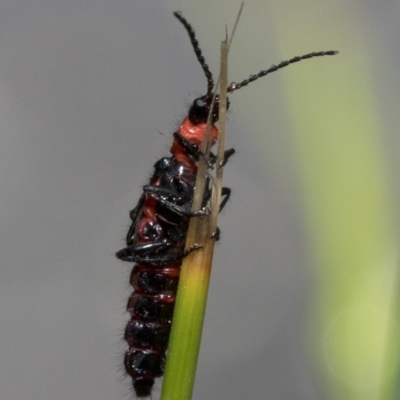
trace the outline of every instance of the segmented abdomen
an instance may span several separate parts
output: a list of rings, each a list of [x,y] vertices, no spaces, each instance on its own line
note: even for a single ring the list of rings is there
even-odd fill
[[[180,272],[180,268],[188,226],[188,217],[185,213],[190,211],[193,193],[195,173],[172,158],[159,160],[156,164],[154,173],[137,206],[131,213],[132,225],[128,232],[126,243],[127,247],[117,253],[117,258],[136,263],[129,279],[134,291],[128,300],[127,309],[131,317],[125,329],[125,339],[129,347],[125,355],[124,363],[126,371],[132,379],[134,389],[138,397],[146,397],[150,395],[155,379],[163,375],[173,313]]]
[[[179,278],[180,266],[170,266],[163,268],[152,268],[148,266],[136,265],[132,272],[130,282],[134,289],[134,293],[129,297],[127,308],[131,316],[125,330],[125,339],[128,343],[129,349],[126,353],[124,362],[126,370],[133,379],[133,385],[138,396],[148,396],[154,383],[154,379],[163,375],[165,360],[165,353],[168,345],[171,323],[174,307],[176,290]]]

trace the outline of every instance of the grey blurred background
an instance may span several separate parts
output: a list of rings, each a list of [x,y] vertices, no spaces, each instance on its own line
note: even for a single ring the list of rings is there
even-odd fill
[[[178,9],[193,24],[205,56],[215,76],[218,70],[220,40],[224,34],[224,20],[232,27],[240,2],[206,1],[65,0],[1,0],[0,5],[0,269],[0,398],[6,400],[117,400],[131,397],[129,380],[123,379],[121,334],[128,317],[124,310],[130,291],[128,281],[130,266],[115,259],[114,253],[122,247],[129,224],[129,211],[134,207],[156,159],[167,154],[171,141],[157,131],[169,135],[177,128],[191,101],[206,90],[206,81],[192,51],[186,32],[171,14]],[[227,145],[238,150],[225,172],[225,185],[232,187],[232,198],[220,218],[221,240],[216,249],[194,399],[324,399],[303,344],[308,295],[313,282],[305,243],[293,159],[278,72],[231,96]],[[400,6],[396,1],[350,1],[358,6],[357,28],[371,35],[371,53],[376,55],[377,104],[387,121],[398,121],[398,83],[393,84],[400,67]],[[247,1],[231,53],[230,80],[241,80],[280,61],[274,42],[273,26],[269,19],[268,2]],[[395,177],[398,138],[388,124],[385,142]],[[335,48],[335,44],[323,38],[318,49],[304,46],[305,52]],[[307,67],[326,68],[326,63],[338,61],[334,59],[310,61]],[[344,67],[349,68],[349,55],[341,55]],[[336,3],[346,12],[345,3]],[[260,141],[269,145],[260,150]],[[154,396],[158,399],[159,381]]]

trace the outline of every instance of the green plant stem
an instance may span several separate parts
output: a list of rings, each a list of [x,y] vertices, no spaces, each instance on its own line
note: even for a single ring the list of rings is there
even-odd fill
[[[161,397],[161,400],[190,400],[192,395],[199,352],[208,291],[215,240],[211,236],[212,226],[216,226],[216,220],[218,216],[218,207],[222,182],[219,181],[215,184],[217,195],[213,194],[212,216],[194,218],[190,219],[186,248],[194,244],[202,244],[202,248],[191,253],[183,260],[175,308]],[[207,170],[204,161],[200,159],[193,205],[193,210],[197,210],[201,207]],[[227,88],[227,47],[226,41],[222,43],[221,56],[221,77],[226,77],[221,82],[221,87]],[[220,103],[220,127],[224,128],[225,124],[223,120],[226,114],[226,88],[224,104]],[[219,129],[219,140],[223,140],[224,132]],[[217,180],[222,178],[222,173],[217,173]]]

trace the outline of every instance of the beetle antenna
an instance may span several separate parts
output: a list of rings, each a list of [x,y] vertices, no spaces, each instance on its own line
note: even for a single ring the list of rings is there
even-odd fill
[[[193,49],[200,64],[204,72],[207,79],[207,94],[211,93],[214,86],[214,83],[211,71],[205,61],[205,59],[202,53],[195,35],[195,33],[192,27],[182,15],[180,12],[173,12],[174,16],[182,23],[186,30],[189,36]]]
[[[289,65],[300,61],[305,59],[309,59],[314,57],[329,56],[335,55],[339,52],[331,50],[332,51],[326,51],[314,52],[301,56],[297,56],[287,61],[283,61],[278,65],[272,65],[269,69],[265,70],[261,70],[258,74],[254,75],[250,75],[248,79],[243,80],[241,83],[237,83],[233,82],[228,86],[227,91],[232,94],[234,91],[239,89],[258,79],[259,78],[283,68]]]

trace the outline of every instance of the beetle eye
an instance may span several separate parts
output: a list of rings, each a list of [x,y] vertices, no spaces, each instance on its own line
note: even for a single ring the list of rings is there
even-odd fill
[[[199,98],[194,102],[196,102],[196,106],[201,108],[205,107],[206,103],[203,99]]]

